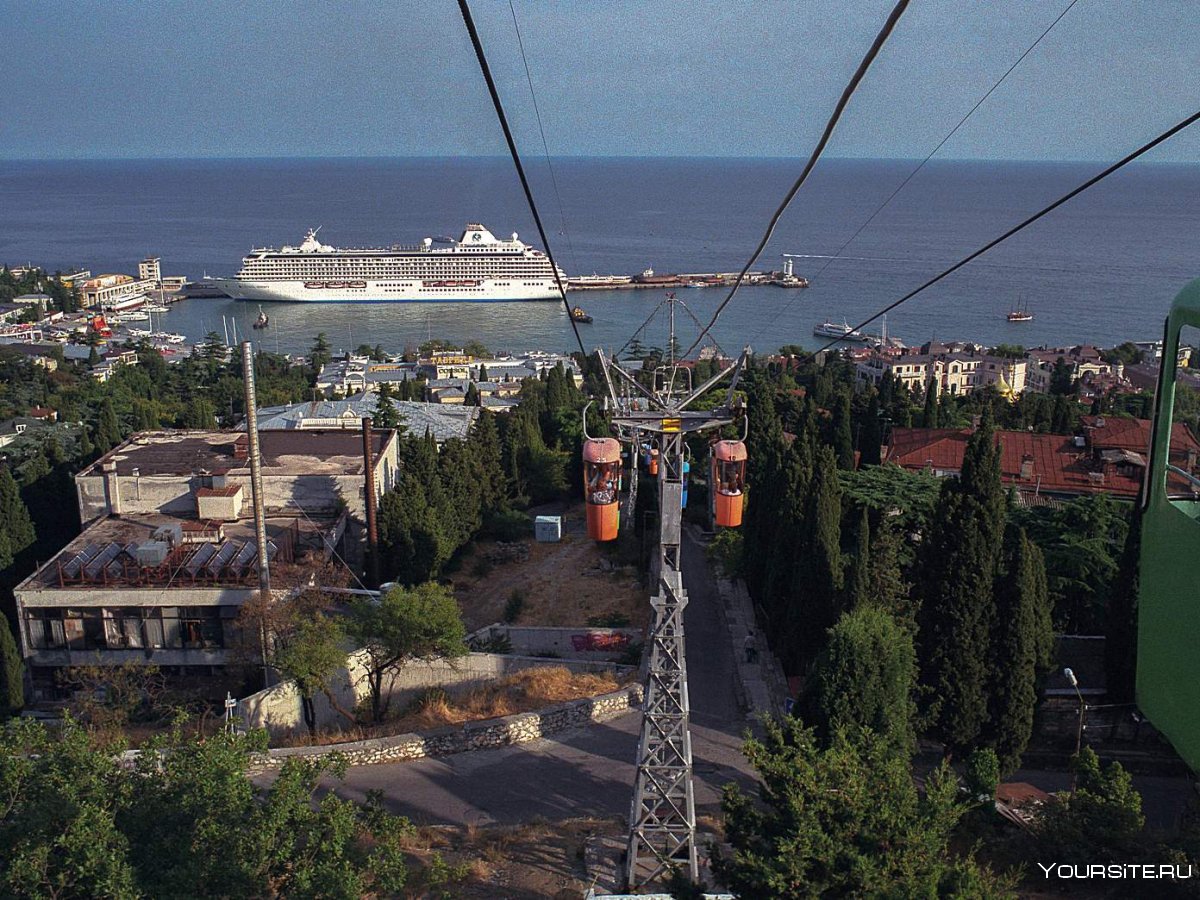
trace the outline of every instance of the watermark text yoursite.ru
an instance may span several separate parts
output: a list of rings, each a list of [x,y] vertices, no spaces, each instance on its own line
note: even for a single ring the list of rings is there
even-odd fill
[[[1191,864],[1152,864],[1118,863],[1098,864],[1036,863],[1047,878],[1072,879],[1084,880],[1091,879],[1160,879],[1183,880],[1193,878],[1197,873]]]

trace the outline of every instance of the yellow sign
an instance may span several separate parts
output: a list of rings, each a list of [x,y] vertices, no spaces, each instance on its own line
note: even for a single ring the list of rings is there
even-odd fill
[[[682,423],[680,418],[664,418],[661,425],[663,433],[675,433],[680,432]]]

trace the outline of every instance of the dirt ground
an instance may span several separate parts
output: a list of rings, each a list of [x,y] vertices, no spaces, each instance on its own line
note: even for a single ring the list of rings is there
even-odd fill
[[[409,897],[502,898],[509,900],[531,900],[544,897],[553,900],[580,900],[591,885],[584,863],[584,846],[605,838],[609,844],[623,845],[626,834],[624,821],[614,819],[576,819],[557,822],[543,822],[517,826],[477,828],[428,827],[417,829],[406,848],[416,867],[427,867],[437,854],[453,871],[453,879],[440,885],[430,885],[423,874],[414,876]],[[697,846],[706,847],[710,840],[723,840],[723,834],[718,822],[703,815],[697,819]]]
[[[632,567],[618,567],[610,549],[586,538],[583,504],[570,506],[564,514],[563,535],[560,543],[538,543],[531,537],[525,541],[530,551],[526,560],[497,563],[487,562],[487,554],[495,545],[489,541],[478,542],[451,577],[468,631],[505,620],[505,609],[514,591],[520,591],[524,597],[520,611],[511,624],[570,627],[587,625],[589,618],[624,614],[632,627],[646,627],[650,616],[649,596]]]

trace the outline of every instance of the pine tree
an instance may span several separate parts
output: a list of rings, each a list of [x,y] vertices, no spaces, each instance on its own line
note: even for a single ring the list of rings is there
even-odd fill
[[[1027,537],[1021,528],[1013,526],[1007,530],[1002,561],[997,574],[995,589],[995,614],[992,625],[991,654],[988,742],[995,750],[1003,772],[1016,770],[1031,735],[1037,698],[1039,658],[1047,642],[1053,640],[1053,634],[1038,633],[1047,626],[1041,611],[1048,607],[1044,563],[1041,552]]]
[[[325,332],[320,332],[309,352],[309,363],[314,381],[323,367],[331,361],[331,353]]]
[[[24,707],[24,695],[23,688],[24,666],[12,632],[5,617],[0,616],[0,720],[16,714]]]
[[[935,379],[931,378],[926,387],[924,408],[922,422],[924,428],[935,428],[939,427],[938,413],[939,409],[937,391],[937,387]]]
[[[35,528],[28,509],[21,496],[19,488],[7,466],[0,464],[0,532],[4,535],[5,545],[0,551],[0,569],[7,568],[17,556],[33,544],[36,538]]]
[[[883,433],[881,415],[880,395],[872,392],[862,424],[859,443],[860,457],[860,465],[879,465],[881,461],[881,451],[883,440]]]
[[[849,471],[854,469],[854,453],[851,423],[851,401],[848,393],[842,392],[835,411],[833,441],[837,467]]]
[[[853,562],[852,577],[849,589],[849,609],[857,609],[872,602],[871,593],[870,527],[868,510],[864,507],[861,513],[856,542],[856,552]]]
[[[922,574],[920,585],[921,606],[918,614],[921,678],[926,689],[927,715],[931,734],[944,742],[952,753],[973,748],[988,721],[989,642],[996,613],[993,591],[1005,514],[1004,497],[1000,481],[999,449],[993,437],[990,414],[985,410],[981,425],[968,443],[960,478],[944,482],[926,539],[922,543],[916,570]]]
[[[464,398],[464,405],[476,407],[481,406],[481,399],[480,394],[475,382],[470,382]]]
[[[913,697],[916,679],[916,658],[911,634],[879,607],[864,606],[843,615],[829,632],[828,642],[816,661],[810,681],[812,692],[806,703],[809,718],[827,742],[839,728],[854,736],[862,726],[880,737],[898,753],[910,755],[915,748]]]

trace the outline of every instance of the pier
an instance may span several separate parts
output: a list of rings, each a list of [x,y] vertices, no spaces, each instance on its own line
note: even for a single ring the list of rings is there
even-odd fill
[[[732,287],[737,278],[738,272],[655,274],[650,268],[638,275],[609,275],[569,276],[565,285],[566,291],[610,291],[615,290],[705,288],[714,287]],[[767,285],[785,288],[804,288],[808,286],[807,279],[785,271],[752,271],[747,273],[743,280],[743,285]]]

